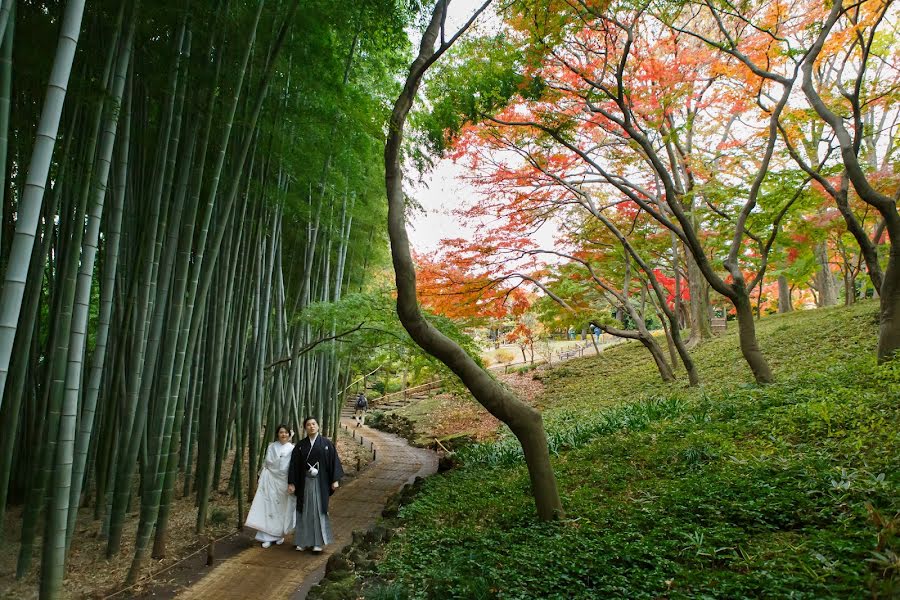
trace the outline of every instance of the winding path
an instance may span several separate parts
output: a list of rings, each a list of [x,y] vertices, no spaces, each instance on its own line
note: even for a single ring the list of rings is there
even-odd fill
[[[250,598],[264,598],[271,600],[305,598],[309,589],[322,579],[328,557],[350,543],[353,531],[366,529],[377,521],[388,497],[416,477],[433,474],[437,467],[437,457],[432,451],[410,447],[402,438],[366,427],[358,428],[366,440],[374,443],[377,458],[357,477],[340,488],[331,499],[330,510],[336,540],[319,555],[297,552],[288,538],[284,545],[263,549],[257,544],[219,565],[206,576],[176,597],[183,600],[203,599],[234,600]],[[341,423],[349,427],[356,425],[352,420],[344,418]]]

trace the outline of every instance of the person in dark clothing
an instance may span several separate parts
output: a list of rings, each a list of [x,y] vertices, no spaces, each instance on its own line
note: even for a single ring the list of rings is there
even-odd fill
[[[356,399],[355,406],[355,419],[358,427],[364,423],[366,412],[368,408],[368,403],[363,392],[359,392]]]
[[[328,510],[329,497],[339,486],[339,482],[343,475],[343,470],[335,447],[332,441],[319,434],[319,426],[315,418],[307,417],[304,421],[304,428],[307,435],[293,450],[288,471],[288,492],[296,496],[296,520],[295,541],[296,549],[301,551],[311,546],[313,552],[321,552],[324,545],[332,542],[333,536]]]

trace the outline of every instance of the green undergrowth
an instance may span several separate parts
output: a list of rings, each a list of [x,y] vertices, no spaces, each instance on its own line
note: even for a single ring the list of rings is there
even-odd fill
[[[871,302],[848,308],[803,312],[761,320],[758,327],[761,345],[779,381],[767,387],[754,386],[731,333],[698,347],[694,352],[704,384],[699,388],[658,383],[654,366],[636,345],[624,345],[594,357],[569,362],[543,375],[546,392],[541,401],[566,516],[560,522],[537,523],[527,473],[517,446],[506,435],[494,444],[473,446],[461,453],[464,466],[427,480],[420,493],[400,511],[400,526],[377,567],[379,580],[390,582],[391,598],[891,598],[900,593],[900,551],[895,538],[900,512],[900,458],[898,454],[900,364],[875,365],[876,305]]]

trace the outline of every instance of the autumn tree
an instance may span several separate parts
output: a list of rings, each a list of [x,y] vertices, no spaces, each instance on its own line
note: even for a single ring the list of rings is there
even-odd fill
[[[797,127],[798,118],[779,124],[792,157],[832,196],[861,252],[870,277],[880,296],[879,361],[888,360],[900,347],[900,213],[897,206],[898,185],[890,169],[896,156],[896,138],[899,114],[896,101],[898,70],[890,43],[895,35],[896,7],[890,2],[871,0],[851,4],[802,2],[791,3],[789,11],[764,3],[751,4],[736,12],[729,2],[709,1],[684,3],[675,12],[662,6],[660,12],[671,26],[703,41],[712,51],[733,61],[759,78],[778,85],[798,84],[809,109],[802,114],[805,127]],[[880,217],[890,243],[886,266],[882,266],[876,249],[882,233],[873,236],[862,227],[850,204],[850,189]],[[829,176],[832,154],[839,156],[840,172],[836,177]],[[713,24],[699,29],[697,23]]]
[[[439,264],[444,274],[442,293],[452,288],[446,284],[467,285],[482,296],[506,299],[523,284],[539,290],[565,310],[568,316],[561,320],[584,327],[589,323],[612,336],[639,341],[650,352],[664,381],[675,380],[674,366],[680,361],[684,364],[692,386],[698,382],[698,376],[681,335],[681,327],[675,306],[657,275],[659,269],[655,259],[646,259],[647,248],[640,250],[622,231],[630,229],[634,240],[660,238],[632,204],[622,203],[622,213],[590,215],[576,212],[577,204],[566,213],[564,233],[557,239],[555,248],[540,247],[527,237],[527,230],[536,226],[529,210],[520,210],[509,214],[506,222],[491,221],[490,227],[481,227],[473,240],[444,240],[439,261],[433,260],[429,264]],[[535,195],[534,188],[545,187],[533,178],[545,173],[541,168],[526,169],[518,171],[517,187],[525,187],[518,191],[492,186],[492,200],[484,204],[502,206],[509,194],[521,194],[532,200]],[[648,306],[657,307],[671,350],[671,365],[646,323]],[[483,214],[484,203],[468,208],[468,215]],[[612,308],[616,318],[607,318],[601,313],[606,305]],[[553,265],[554,261],[563,261],[563,265]],[[648,292],[654,299],[647,303]],[[509,204],[518,203],[513,197]],[[562,202],[558,198],[550,204]],[[567,191],[576,195],[574,188]]]
[[[389,121],[388,137],[385,149],[385,177],[388,200],[388,229],[397,287],[397,312],[401,322],[417,344],[446,364],[462,381],[480,403],[492,414],[508,425],[521,444],[528,469],[538,515],[541,520],[557,519],[562,513],[562,506],[550,460],[547,440],[540,413],[520,400],[485,371],[458,345],[435,329],[420,312],[416,291],[416,275],[405,225],[406,199],[403,189],[401,154],[404,125],[423,77],[430,66],[441,57],[487,7],[491,0],[482,5],[460,30],[452,34],[445,30],[448,0],[437,0],[429,22],[424,32],[418,54],[410,67],[403,90],[397,99]]]
[[[522,148],[564,185],[588,191],[567,200],[599,213],[620,202],[631,201],[671,234],[675,243],[683,246],[710,287],[730,300],[738,316],[741,350],[758,382],[765,383],[774,378],[757,342],[750,293],[762,281],[780,221],[803,191],[801,184],[792,196],[774,192],[779,178],[772,170],[786,168],[786,160],[779,151],[779,118],[793,92],[795,79],[773,83],[750,72],[736,72],[690,36],[672,30],[642,7],[616,3],[600,8],[590,2],[555,3],[552,11],[542,2],[516,2],[507,13],[507,21],[527,48],[520,63],[511,65],[521,74],[520,86],[507,103],[497,102],[468,116],[478,127],[463,127],[455,142]],[[715,246],[705,234],[711,229],[723,232]],[[752,271],[746,247],[760,258]],[[771,217],[766,221],[752,219],[761,208]],[[540,195],[534,205],[539,208],[545,198]],[[698,287],[696,298],[703,297],[702,285]]]

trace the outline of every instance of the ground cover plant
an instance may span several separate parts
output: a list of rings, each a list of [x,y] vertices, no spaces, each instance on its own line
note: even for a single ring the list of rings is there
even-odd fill
[[[825,598],[894,597],[900,590],[895,533],[900,512],[897,399],[900,395],[900,363],[875,365],[877,304],[869,301],[852,307],[801,312],[763,319],[759,324],[760,341],[779,377],[776,385],[756,386],[741,363],[736,336],[731,332],[694,350],[703,383],[699,388],[661,384],[650,362],[634,343],[542,373],[546,388],[542,399],[554,465],[567,514],[561,522],[537,524],[526,470],[515,445],[503,433],[496,443],[476,445],[460,453],[465,466],[426,481],[419,496],[400,510],[400,526],[378,566],[378,579],[390,582],[391,597],[426,598],[753,598],[764,597]]]

